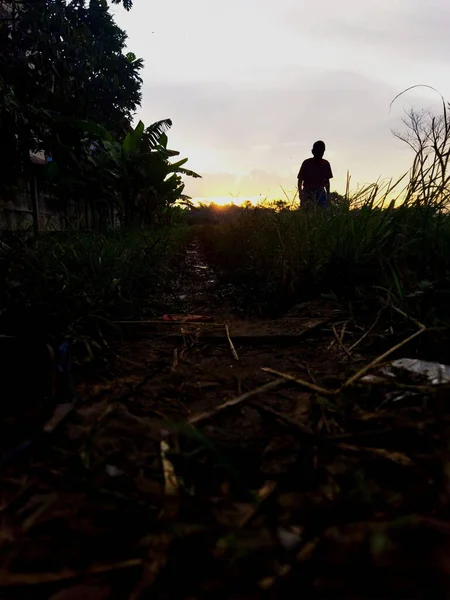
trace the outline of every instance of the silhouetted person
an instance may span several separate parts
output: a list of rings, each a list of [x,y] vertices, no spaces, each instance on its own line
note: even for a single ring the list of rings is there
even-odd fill
[[[302,164],[298,176],[298,182],[299,196],[302,208],[327,207],[327,198],[330,192],[330,180],[333,176],[330,163],[323,158],[326,149],[324,141],[318,141],[314,143],[312,150],[313,158],[306,159]]]

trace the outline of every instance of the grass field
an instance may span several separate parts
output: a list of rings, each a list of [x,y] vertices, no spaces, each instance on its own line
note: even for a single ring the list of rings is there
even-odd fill
[[[134,318],[155,314],[162,309],[164,293],[176,277],[176,271],[189,235],[185,227],[149,231],[115,231],[105,234],[89,232],[56,232],[43,234],[37,238],[14,234],[4,234],[0,248],[1,280],[0,310],[2,333],[29,336],[50,340],[63,338],[82,339],[89,345],[89,339],[99,342],[104,325],[115,319]]]
[[[449,252],[450,248],[450,216],[446,208],[446,203],[434,198],[425,202],[418,198],[408,197],[399,205],[389,201],[391,195],[389,190],[374,191],[352,198],[346,206],[331,206],[328,210],[308,213],[288,207],[271,210],[264,206],[242,209],[234,219],[202,227],[200,235],[208,258],[223,282],[231,283],[250,309],[254,310],[256,305],[261,312],[281,312],[293,303],[322,295],[348,300],[367,302],[390,301],[415,318],[434,325],[450,316],[450,309],[447,309],[450,290]]]

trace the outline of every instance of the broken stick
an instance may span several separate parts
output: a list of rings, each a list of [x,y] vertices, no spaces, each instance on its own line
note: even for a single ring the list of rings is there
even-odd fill
[[[225,325],[225,328],[227,337],[230,347],[232,353],[235,360],[238,361],[239,361],[239,357],[233,343],[231,339],[228,325]]]
[[[287,380],[292,381],[310,390],[325,396],[331,396],[336,394],[338,390],[328,390],[317,385],[304,380],[295,376],[285,373],[279,371],[271,368],[262,367],[261,370],[268,373],[280,376]]]
[[[274,389],[286,383],[286,378],[281,378],[269,382],[261,386],[234,398],[226,401],[222,404],[211,410],[202,412],[202,413],[195,415],[188,419],[188,424],[195,425],[210,418],[220,412],[226,409],[241,403],[251,397]]]

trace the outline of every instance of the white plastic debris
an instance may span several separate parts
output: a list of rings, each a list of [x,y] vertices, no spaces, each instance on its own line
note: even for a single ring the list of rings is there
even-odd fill
[[[105,468],[105,471],[107,475],[111,477],[115,477],[119,476],[123,474],[123,471],[122,471],[115,466],[113,465],[107,464]]]
[[[406,371],[412,374],[421,376],[427,379],[432,385],[436,385],[450,383],[450,366],[445,365],[435,362],[430,362],[417,359],[404,358],[393,361],[388,367],[384,367],[381,371],[386,376],[391,377],[396,376],[392,369]]]
[[[428,383],[432,385],[446,384],[450,383],[450,366],[434,362],[423,361],[419,359],[403,358],[392,361],[389,365],[382,368],[376,373],[366,375],[361,380],[361,382],[375,385],[384,383],[388,379],[392,379],[396,377],[399,371],[408,372],[413,375],[422,377]]]

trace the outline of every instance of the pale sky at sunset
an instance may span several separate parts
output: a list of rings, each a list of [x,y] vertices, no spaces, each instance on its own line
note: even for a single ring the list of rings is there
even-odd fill
[[[231,0],[224,2],[209,0],[134,0],[134,8],[128,13],[118,6],[112,9],[117,22],[129,34],[128,49],[145,60],[142,107],[136,116],[147,124],[168,117],[175,123],[169,134],[170,146],[190,158],[187,166],[203,175],[203,179],[187,181],[186,192],[193,197],[238,197],[257,196],[282,197],[281,185],[289,194],[294,192],[299,164],[310,155],[311,144],[317,139],[324,139],[335,176],[331,188],[344,192],[347,169],[352,175],[352,187],[384,177],[397,176],[411,165],[411,152],[392,136],[390,129],[401,127],[402,109],[411,107],[424,108],[438,106],[439,99],[430,91],[421,89],[406,94],[389,113],[389,102],[406,87],[417,84],[433,85],[450,100],[450,1],[446,0]]]

